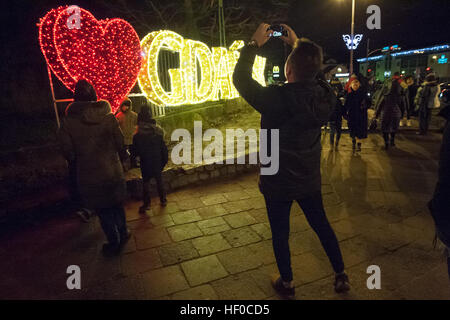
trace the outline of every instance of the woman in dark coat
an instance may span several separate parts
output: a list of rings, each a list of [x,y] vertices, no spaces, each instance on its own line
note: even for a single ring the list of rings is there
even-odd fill
[[[395,147],[395,136],[399,128],[400,122],[404,115],[406,107],[406,100],[405,93],[401,85],[403,81],[397,73],[393,78],[386,81],[381,94],[377,103],[376,114],[376,118],[381,117],[381,129],[385,143],[385,149],[389,149],[389,146]]]
[[[329,122],[330,130],[330,146],[331,150],[335,149],[338,152],[338,148],[342,130],[343,106],[339,96],[339,92],[337,88],[334,88],[334,91],[337,97],[335,106],[333,112],[330,116]]]
[[[126,159],[123,135],[107,101],[97,101],[97,95],[92,85],[84,80],[80,80],[75,87],[74,101],[67,109],[68,114],[72,111],[73,116],[64,119],[58,136],[63,153],[68,160],[76,162],[76,175],[80,196],[83,203],[87,208],[95,210],[100,218],[101,225],[108,241],[102,248],[106,255],[119,253],[120,248],[128,239],[130,235],[126,225],[125,214],[123,205],[126,195],[126,186],[121,161]]]
[[[136,133],[133,138],[133,148],[137,156],[140,157],[140,165],[143,181],[143,206],[140,207],[139,212],[143,213],[150,208],[151,201],[150,192],[150,179],[155,178],[160,199],[161,205],[165,206],[167,203],[165,191],[162,178],[162,171],[168,161],[168,150],[163,138],[164,134],[163,129],[157,125],[155,121],[150,114],[148,106],[144,105],[141,109],[141,111],[138,116],[138,128]]]
[[[448,272],[450,278],[450,91],[445,91],[442,101],[445,105],[438,115],[447,119],[444,131],[440,155],[438,182],[436,186],[433,198],[429,203],[429,207],[435,222],[437,234],[437,237],[445,244],[447,253]]]
[[[355,78],[350,85],[350,92],[347,96],[344,107],[345,112],[344,117],[347,119],[349,128],[350,135],[352,139],[353,148],[353,152],[357,151],[361,151],[361,140],[367,138],[368,134],[368,116],[367,109],[371,105],[364,87],[363,89],[359,80]]]

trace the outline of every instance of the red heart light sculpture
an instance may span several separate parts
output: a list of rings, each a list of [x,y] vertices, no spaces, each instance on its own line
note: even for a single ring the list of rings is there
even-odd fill
[[[78,80],[85,79],[92,83],[95,88],[99,98],[109,101],[114,112],[117,110],[121,102],[135,85],[141,66],[142,57],[139,37],[132,26],[122,19],[98,20],[88,11],[80,8],[80,28],[69,28],[67,22],[73,13],[64,6],[50,11],[41,21],[39,28],[39,36],[41,49],[48,64],[54,73],[69,90],[73,91]]]

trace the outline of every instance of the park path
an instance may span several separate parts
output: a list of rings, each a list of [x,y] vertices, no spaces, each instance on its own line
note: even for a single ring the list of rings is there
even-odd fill
[[[104,258],[100,252],[104,238],[97,219],[85,225],[72,217],[63,216],[0,238],[0,298],[7,299],[278,299],[269,282],[271,275],[277,271],[271,245],[271,234],[262,197],[257,189],[257,174],[247,174],[235,178],[182,189],[168,195],[169,205],[162,209],[157,199],[153,199],[153,209],[143,216],[138,214],[139,202],[130,202],[126,204],[127,218],[133,236],[119,257]],[[362,155],[352,156],[350,139],[344,135],[339,153],[330,151],[325,136],[322,163],[324,201],[329,219],[339,239],[352,287],[350,294],[340,296],[334,293],[332,270],[317,238],[308,225],[298,205],[294,204],[291,219],[291,239],[292,262],[298,299],[450,299],[450,285],[441,251],[432,249],[434,232],[433,223],[425,207],[432,194],[436,180],[440,135],[434,133],[426,137],[419,137],[405,130],[398,138],[396,149],[384,151],[382,139],[377,135],[371,135],[363,144]],[[82,278],[82,290],[69,291],[66,287],[66,268],[70,265],[80,265]],[[381,269],[381,290],[368,290],[366,268],[371,265],[378,265]]]

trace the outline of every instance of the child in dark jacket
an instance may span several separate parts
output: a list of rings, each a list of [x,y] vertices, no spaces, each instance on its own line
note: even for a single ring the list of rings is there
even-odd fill
[[[163,129],[157,125],[155,121],[150,114],[148,106],[144,105],[141,109],[141,111],[138,116],[138,128],[136,133],[133,138],[133,148],[136,154],[140,159],[140,165],[143,181],[143,205],[139,208],[139,213],[145,213],[150,207],[151,202],[150,193],[150,179],[155,178],[158,191],[162,207],[167,204],[166,195],[162,179],[162,171],[168,161],[168,150],[163,138],[164,134]]]
[[[330,146],[333,151],[333,147],[336,151],[338,151],[338,147],[341,135],[342,129],[342,119],[344,111],[343,109],[343,105],[338,94],[338,92],[335,88],[335,94],[337,95],[336,102],[333,112],[330,116],[329,122],[330,130]]]

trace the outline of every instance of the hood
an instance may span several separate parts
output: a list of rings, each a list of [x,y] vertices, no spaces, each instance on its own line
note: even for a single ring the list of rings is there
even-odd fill
[[[69,114],[71,114],[78,111],[82,122],[89,124],[96,124],[102,122],[107,115],[111,114],[111,106],[107,101],[101,100],[99,101],[95,102],[89,101],[91,102],[76,102],[71,105],[76,104],[71,112],[72,106],[69,106]]]
[[[443,107],[439,113],[438,115],[444,118],[448,121],[450,121],[450,105],[446,105],[448,106]]]
[[[437,81],[433,81],[429,82],[425,81],[423,84],[423,86],[437,86]]]
[[[336,96],[331,87],[324,80],[312,80],[307,81],[285,84],[286,92],[286,96],[288,108],[293,117],[297,115],[302,117],[307,112],[311,118],[322,124],[327,122],[330,114],[332,111],[336,103]]]
[[[156,120],[155,122],[139,122],[137,132],[142,134],[157,135],[164,135],[163,129],[156,124]]]
[[[65,114],[67,116],[73,117],[76,117],[81,115],[85,106],[86,106],[88,102],[74,102],[70,104],[66,107]]]

